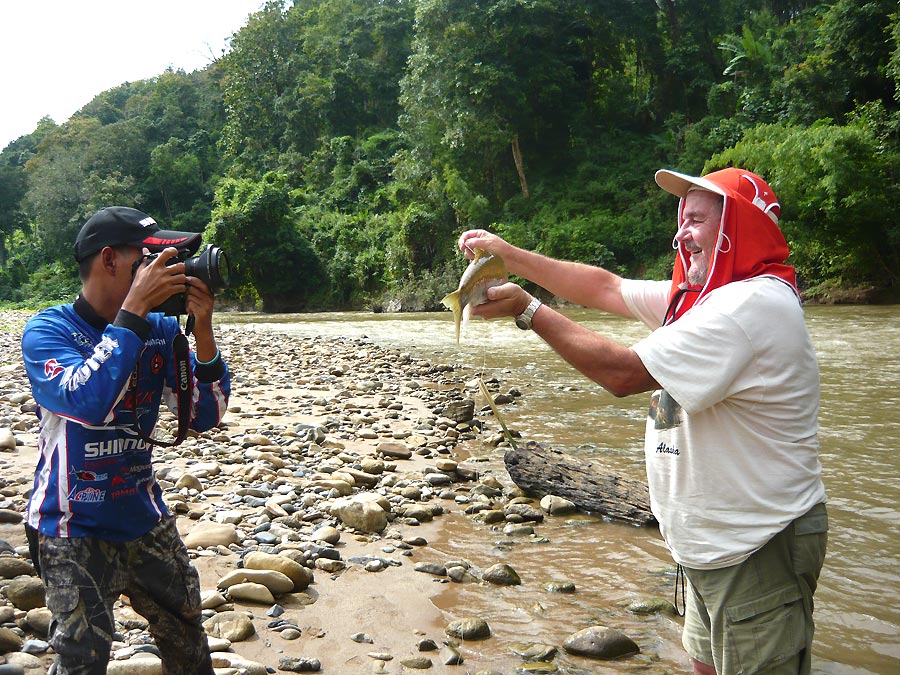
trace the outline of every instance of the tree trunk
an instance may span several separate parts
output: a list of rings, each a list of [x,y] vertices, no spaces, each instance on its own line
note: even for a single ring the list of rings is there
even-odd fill
[[[526,179],[524,171],[521,152],[518,139],[518,136],[514,136],[511,142],[513,156],[520,182],[523,197],[527,199],[529,198],[529,193]]]
[[[574,503],[579,509],[608,518],[640,526],[656,525],[656,520],[649,509],[649,494],[647,486],[643,482],[618,476],[603,469],[597,464],[570,456],[559,450],[544,447],[530,440],[524,448],[510,448],[505,452],[504,461],[508,472],[515,484],[529,496],[540,497],[550,494],[565,498]]]

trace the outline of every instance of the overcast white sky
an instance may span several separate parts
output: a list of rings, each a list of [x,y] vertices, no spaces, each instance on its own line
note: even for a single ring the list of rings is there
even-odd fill
[[[0,150],[21,135],[33,132],[40,118],[48,115],[60,124],[100,93],[125,82],[132,82],[158,75],[170,66],[188,72],[204,67],[221,54],[231,36],[246,24],[248,15],[258,10],[265,0],[0,0]]]

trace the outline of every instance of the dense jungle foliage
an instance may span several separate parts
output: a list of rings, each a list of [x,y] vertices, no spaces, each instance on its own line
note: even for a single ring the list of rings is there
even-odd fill
[[[71,299],[79,286],[71,246],[78,228],[99,207],[115,204],[132,206],[154,215],[163,227],[200,232],[229,252],[237,280],[223,298],[233,306],[278,311],[342,308],[430,309],[454,286],[465,263],[454,247],[463,228],[489,227],[515,243],[558,257],[602,265],[619,273],[664,278],[670,273],[676,200],[654,184],[653,172],[662,166],[695,174],[737,164],[766,176],[782,202],[782,224],[807,298],[833,299],[870,289],[897,291],[900,283],[900,13],[894,0],[296,0],[267,2],[231,37],[229,50],[201,72],[172,71],[102,92],[62,125],[48,118],[0,152],[0,303],[32,305]]]

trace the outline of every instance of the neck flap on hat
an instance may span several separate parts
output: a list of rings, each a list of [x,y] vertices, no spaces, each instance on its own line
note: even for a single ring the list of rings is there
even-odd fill
[[[687,280],[690,257],[683,244],[679,244],[674,267],[669,299],[671,305],[669,322],[675,321],[710,292],[729,283],[764,276],[774,277],[787,284],[799,298],[794,267],[784,264],[789,255],[789,248],[777,222],[780,210],[770,187],[760,178],[751,172],[735,168],[729,168],[703,176],[724,192],[723,213],[719,228],[718,245],[711,258],[707,279],[703,287],[691,287]],[[679,201],[678,222],[682,220],[684,201],[684,197]]]

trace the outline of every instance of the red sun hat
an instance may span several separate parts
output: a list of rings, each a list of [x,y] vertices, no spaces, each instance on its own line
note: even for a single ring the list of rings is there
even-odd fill
[[[691,189],[700,188],[719,194],[724,197],[731,196],[745,200],[765,213],[777,224],[780,216],[780,207],[773,189],[760,176],[748,171],[731,167],[699,177],[695,177],[665,169],[656,172],[655,179],[659,186],[674,195],[683,198]]]
[[[670,302],[675,303],[673,321],[678,318],[710,292],[726,284],[762,276],[774,277],[786,283],[798,297],[795,268],[785,263],[791,251],[779,227],[780,207],[774,191],[764,179],[749,171],[734,167],[730,167],[699,177],[695,177],[669,170],[659,170],[655,175],[656,182],[663,189],[680,198],[677,223],[681,223],[685,197],[691,190],[702,189],[723,196],[723,208],[716,248],[712,254],[708,276],[702,287],[689,289],[696,292],[686,293],[690,254],[679,243],[673,272]],[[680,290],[682,296],[676,300]]]

